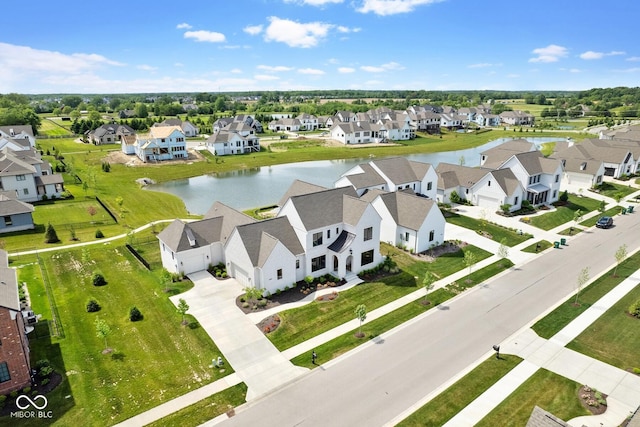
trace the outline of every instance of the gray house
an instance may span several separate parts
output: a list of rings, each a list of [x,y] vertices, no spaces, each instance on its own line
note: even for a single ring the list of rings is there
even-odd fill
[[[17,200],[15,194],[10,194],[13,193],[8,191],[6,192],[0,192],[0,233],[26,230],[34,228],[32,214],[34,210],[33,206],[27,203]]]

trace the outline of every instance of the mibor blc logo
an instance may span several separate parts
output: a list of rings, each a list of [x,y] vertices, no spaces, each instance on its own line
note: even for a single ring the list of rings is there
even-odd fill
[[[11,418],[52,418],[52,411],[44,411],[48,404],[47,398],[43,395],[38,395],[31,397],[25,395],[21,395],[16,398],[16,405],[20,410],[11,413]]]

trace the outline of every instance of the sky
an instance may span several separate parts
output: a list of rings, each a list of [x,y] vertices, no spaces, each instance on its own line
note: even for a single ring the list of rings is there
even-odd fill
[[[9,0],[2,5],[3,30],[0,34],[0,93],[46,94],[51,93],[98,94],[129,93],[267,91],[352,89],[375,90],[585,90],[599,87],[640,86],[640,0],[621,0],[616,2],[557,0],[516,1],[494,0],[156,0],[149,2],[138,0],[100,2],[80,0],[26,2]]]

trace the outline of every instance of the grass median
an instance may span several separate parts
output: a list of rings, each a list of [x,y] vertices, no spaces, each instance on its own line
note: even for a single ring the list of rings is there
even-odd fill
[[[514,246],[523,242],[533,237],[532,235],[525,233],[521,234],[517,233],[515,229],[511,229],[489,222],[454,213],[450,213],[445,216],[447,222],[478,232],[499,243],[504,241],[507,246]]]
[[[570,195],[567,204],[564,205],[556,206],[555,210],[539,215],[530,217],[530,224],[544,230],[550,230],[560,225],[568,223],[574,220],[575,212],[580,211],[582,215],[597,210],[601,203],[597,200],[586,197],[581,197],[574,195]]]

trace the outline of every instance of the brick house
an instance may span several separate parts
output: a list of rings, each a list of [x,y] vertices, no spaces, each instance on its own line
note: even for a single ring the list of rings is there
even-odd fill
[[[8,255],[6,251],[0,249],[0,395],[4,395],[31,385],[29,349],[24,320],[19,301],[16,271],[8,266]]]

